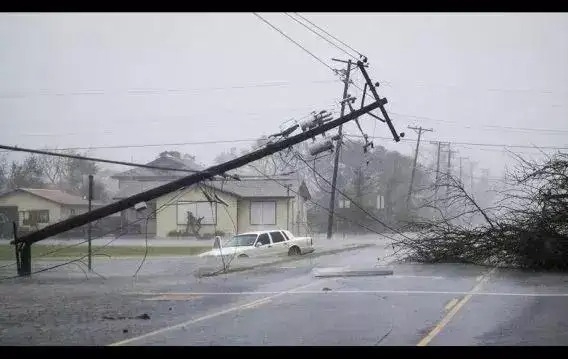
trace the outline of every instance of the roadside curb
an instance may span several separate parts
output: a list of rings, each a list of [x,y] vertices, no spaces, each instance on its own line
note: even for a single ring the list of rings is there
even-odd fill
[[[250,270],[257,269],[274,265],[282,264],[305,259],[306,257],[299,256],[301,257],[293,257],[280,260],[276,261],[257,265],[241,267],[237,268],[229,269],[225,271],[219,270],[220,271],[211,272],[200,274],[196,274],[197,277],[213,277],[219,275],[245,271]],[[310,253],[310,257],[313,258],[326,255],[331,255],[343,252],[351,251],[364,248],[375,246],[375,244],[363,244],[350,247],[330,250],[319,252],[314,252]]]

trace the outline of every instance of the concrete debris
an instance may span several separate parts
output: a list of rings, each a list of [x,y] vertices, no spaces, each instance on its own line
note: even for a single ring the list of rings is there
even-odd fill
[[[393,275],[393,271],[391,268],[381,267],[370,267],[368,268],[316,268],[312,271],[314,276],[319,278],[330,277],[343,277],[366,276],[378,276]]]

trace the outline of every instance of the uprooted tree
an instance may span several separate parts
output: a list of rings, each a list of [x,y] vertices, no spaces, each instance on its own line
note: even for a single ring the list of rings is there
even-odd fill
[[[516,154],[516,167],[507,173],[507,179],[496,193],[496,199],[491,206],[484,206],[472,193],[467,191],[463,183],[457,178],[447,174],[441,175],[438,183],[428,189],[422,189],[431,195],[419,206],[423,216],[413,222],[421,229],[417,236],[403,237],[392,244],[407,260],[425,262],[459,262],[480,264],[510,266],[535,269],[568,270],[568,154],[559,152],[539,161],[526,159]]]

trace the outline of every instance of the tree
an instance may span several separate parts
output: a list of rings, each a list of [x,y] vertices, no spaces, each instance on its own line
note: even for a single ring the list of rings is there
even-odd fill
[[[8,181],[8,189],[14,189],[19,187],[30,188],[41,188],[45,185],[44,176],[44,169],[41,161],[39,157],[32,154],[25,158],[20,165],[16,161],[12,161]]]
[[[426,205],[437,212],[435,219],[421,219],[418,223],[424,230],[419,233],[418,237],[406,237],[394,242],[394,246],[404,253],[406,258],[416,261],[429,262],[459,262],[541,269],[567,270],[568,264],[568,153],[558,153],[540,161],[529,161],[517,155],[517,167],[508,174],[509,179],[498,193],[499,197],[488,207],[481,206],[477,199],[456,177],[445,174],[442,180],[443,186],[448,186],[449,190],[443,197],[431,199]]]
[[[237,149],[236,147],[232,147],[229,152],[225,151],[215,157],[213,161],[216,164],[220,164],[234,159],[238,157]]]
[[[59,157],[46,155],[40,155],[30,154],[20,163],[13,161],[10,168],[6,181],[6,186],[9,190],[21,187],[40,188],[50,187],[71,193],[80,196],[86,196],[88,193],[88,183],[87,178],[89,174],[95,175],[99,171],[99,167],[95,162],[76,159]],[[103,184],[95,182],[93,193],[95,199],[100,200],[107,200],[108,196]],[[2,183],[2,164],[0,160],[0,188]],[[73,151],[66,151],[65,153],[71,155],[83,155]]]
[[[5,191],[8,185],[8,180],[9,174],[8,163],[6,154],[0,154],[0,192],[1,192]]]

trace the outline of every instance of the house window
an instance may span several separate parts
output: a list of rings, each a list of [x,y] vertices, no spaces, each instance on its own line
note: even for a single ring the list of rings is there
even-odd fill
[[[23,225],[29,225],[44,224],[49,223],[49,210],[31,210],[27,211],[20,211],[20,218]]]
[[[177,202],[177,225],[188,225],[188,212],[192,213],[194,217],[198,219],[202,217],[203,218],[201,222],[202,225],[213,225],[217,223],[217,213],[216,204],[211,203],[207,202]]]
[[[250,225],[276,225],[276,201],[250,201]]]
[[[340,199],[339,202],[339,208],[350,208],[351,201],[349,200],[344,199]]]

